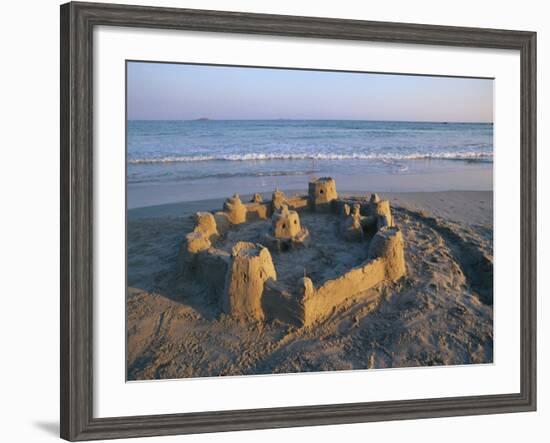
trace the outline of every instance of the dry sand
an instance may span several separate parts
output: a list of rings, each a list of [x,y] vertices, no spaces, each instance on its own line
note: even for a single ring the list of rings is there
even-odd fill
[[[409,274],[397,283],[374,288],[358,300],[351,300],[315,325],[299,329],[277,322],[263,324],[242,324],[220,314],[219,303],[206,290],[176,275],[176,256],[184,234],[192,229],[191,215],[197,210],[221,209],[221,200],[190,202],[129,210],[128,221],[127,378],[133,380],[333,370],[489,363],[493,358],[492,260],[492,237],[493,193],[489,191],[452,191],[417,193],[382,193],[383,197],[391,200],[395,222],[403,230]],[[305,266],[318,282],[331,277],[344,265],[351,266],[361,259],[362,249],[351,243],[337,249],[318,247],[304,251],[289,260],[274,256],[275,266],[290,278],[302,273]],[[305,215],[303,221],[313,235],[337,229],[338,222],[327,220],[319,222]],[[253,238],[261,227],[253,224],[242,228],[239,237]],[[233,233],[221,246],[230,247]]]

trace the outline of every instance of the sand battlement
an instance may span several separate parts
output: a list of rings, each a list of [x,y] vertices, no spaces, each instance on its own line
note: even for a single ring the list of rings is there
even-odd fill
[[[243,203],[237,194],[225,201],[222,211],[196,213],[194,230],[187,234],[180,250],[180,268],[186,278],[195,279],[208,285],[219,299],[223,312],[239,320],[248,321],[277,320],[300,326],[309,325],[321,319],[346,300],[357,297],[378,284],[399,280],[406,272],[403,236],[398,227],[394,226],[390,203],[373,193],[369,199],[339,198],[334,178],[324,177],[309,182],[307,195],[289,197],[279,190],[274,191],[270,201],[263,201],[261,195],[255,194],[249,203]],[[333,234],[338,242],[353,242],[361,253],[360,264],[351,266],[335,277],[314,283],[304,270],[304,276],[291,281],[275,268],[273,257],[285,261],[285,254],[299,254],[298,247],[305,249],[327,239],[310,234],[300,217],[307,214],[316,217],[330,216],[339,220],[339,229],[335,229]],[[252,242],[239,239],[240,226],[248,223],[262,223],[263,233]],[[215,247],[233,229],[238,240],[230,253]]]

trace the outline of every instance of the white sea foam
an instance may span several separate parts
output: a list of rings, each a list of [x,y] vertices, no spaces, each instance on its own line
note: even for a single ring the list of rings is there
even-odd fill
[[[477,151],[455,151],[453,152],[433,152],[398,154],[389,153],[385,154],[371,153],[343,154],[307,153],[275,153],[271,154],[261,153],[254,153],[227,155],[180,155],[146,158],[139,158],[129,159],[127,163],[134,164],[178,163],[214,161],[258,161],[281,160],[312,160],[323,161],[346,160],[375,160],[389,162],[403,160],[427,160],[431,159],[450,160],[468,160],[491,161],[493,157],[493,152]]]

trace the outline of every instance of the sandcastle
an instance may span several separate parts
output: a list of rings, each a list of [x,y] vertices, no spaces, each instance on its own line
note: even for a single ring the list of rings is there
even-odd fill
[[[368,199],[340,198],[337,193],[335,180],[329,176],[309,181],[308,195],[290,197],[278,190],[273,191],[272,200],[264,201],[260,194],[255,194],[249,203],[243,203],[237,194],[225,201],[222,211],[196,213],[194,230],[187,234],[180,249],[179,266],[184,276],[195,280],[209,288],[219,301],[222,312],[240,321],[264,321],[277,320],[298,326],[310,325],[326,316],[347,299],[359,297],[374,286],[399,280],[406,272],[403,237],[401,231],[394,223],[389,202],[374,194]],[[284,254],[293,254],[323,239],[315,239],[301,222],[301,215],[307,213],[320,217],[325,213],[338,218],[339,228],[335,234],[341,242],[352,242],[364,251],[364,257],[359,265],[351,267],[334,278],[315,284],[306,274],[290,283],[279,275],[272,258]],[[215,246],[231,230],[239,229],[240,225],[252,222],[262,223],[263,234],[253,241],[237,241],[229,252]]]

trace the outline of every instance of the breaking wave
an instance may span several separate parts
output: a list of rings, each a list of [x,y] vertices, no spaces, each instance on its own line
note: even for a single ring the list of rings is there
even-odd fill
[[[224,155],[178,155],[158,157],[128,159],[128,164],[148,164],[171,163],[181,163],[215,161],[233,161],[237,162],[252,161],[287,160],[311,160],[316,161],[353,160],[377,160],[390,162],[404,160],[456,160],[479,161],[492,161],[493,157],[493,152],[465,151],[455,151],[451,152],[432,152],[401,154],[386,153],[388,154],[370,153],[344,154],[306,153],[277,153],[273,154],[255,153]]]

